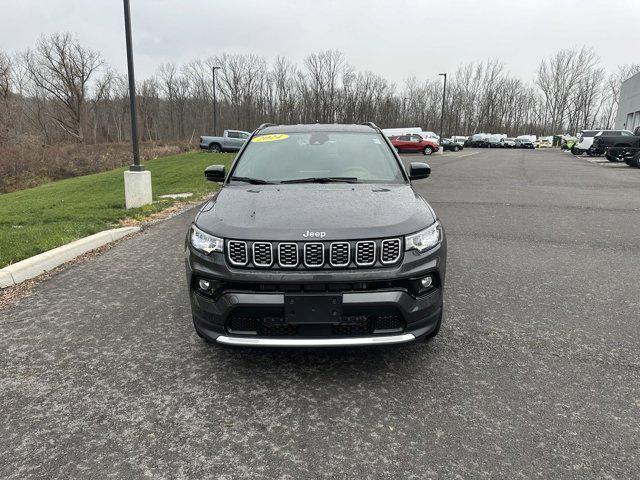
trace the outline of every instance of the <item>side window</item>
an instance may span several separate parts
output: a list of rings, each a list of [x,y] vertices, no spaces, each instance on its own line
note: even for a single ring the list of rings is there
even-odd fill
[[[411,137],[411,141],[414,142],[420,142],[422,139],[423,138],[418,135],[412,135]]]
[[[400,141],[409,141],[410,139],[410,137],[405,135],[406,136],[399,136],[398,139]]]
[[[228,131],[228,138],[240,138],[239,133],[240,132],[234,131]]]
[[[626,131],[622,131],[621,134],[623,136],[633,136],[633,133]]]
[[[246,133],[239,133],[239,137],[237,137],[241,139],[245,139],[249,138],[250,135]]]

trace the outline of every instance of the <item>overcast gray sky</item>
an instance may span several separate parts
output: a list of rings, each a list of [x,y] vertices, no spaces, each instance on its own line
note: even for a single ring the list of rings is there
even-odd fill
[[[315,0],[233,0],[131,0],[137,77],[141,78],[154,72],[158,64],[169,61],[179,63],[224,52],[254,52],[271,59],[280,54],[298,62],[308,53],[324,49],[338,49],[344,52],[348,61],[359,70],[372,70],[400,84],[406,77],[433,78],[440,72],[453,72],[460,63],[495,57],[501,59],[513,74],[527,81],[533,78],[539,60],[561,48],[586,45],[592,46],[601,57],[603,66],[612,71],[620,64],[640,61],[637,47],[640,10],[640,0],[445,0],[435,1],[403,0]],[[33,46],[40,34],[61,31],[73,31],[84,44],[101,51],[106,61],[121,72],[126,71],[122,0],[0,0],[0,49],[11,52]]]

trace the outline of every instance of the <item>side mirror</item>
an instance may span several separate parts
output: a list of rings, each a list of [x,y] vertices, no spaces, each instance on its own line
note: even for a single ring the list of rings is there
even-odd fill
[[[216,182],[220,182],[224,181],[226,175],[225,172],[225,165],[211,165],[205,169],[204,173],[205,177],[208,181]]]
[[[425,163],[419,162],[412,162],[410,165],[410,169],[409,176],[410,180],[415,180],[427,178],[430,176],[431,170],[429,165]]]

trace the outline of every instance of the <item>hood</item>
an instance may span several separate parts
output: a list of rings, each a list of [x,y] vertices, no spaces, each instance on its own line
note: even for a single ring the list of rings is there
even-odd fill
[[[321,239],[316,237],[303,237],[309,232],[324,232],[323,240],[343,240],[390,237],[413,233],[427,227],[435,221],[432,209],[409,185],[349,184],[294,184],[290,185],[228,185],[222,188],[218,195],[204,206],[196,218],[197,226],[208,233],[225,238],[255,240],[285,240],[296,241]]]

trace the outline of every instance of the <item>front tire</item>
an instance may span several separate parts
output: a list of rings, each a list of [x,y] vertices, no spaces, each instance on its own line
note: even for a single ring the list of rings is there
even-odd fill
[[[605,155],[605,157],[609,162],[616,163],[620,163],[625,161],[626,160],[622,157],[619,157],[616,155],[609,152],[608,151]]]
[[[640,151],[638,151],[634,156],[625,160],[625,163],[629,166],[635,168],[640,168]]]
[[[571,150],[571,153],[577,156],[579,156],[583,154],[584,152],[584,150],[582,150],[574,146]]]
[[[427,146],[423,151],[424,155],[431,155],[433,152],[433,148],[429,146]]]
[[[457,152],[461,149],[457,146],[455,146],[454,148],[453,146],[453,151],[456,152]]]

